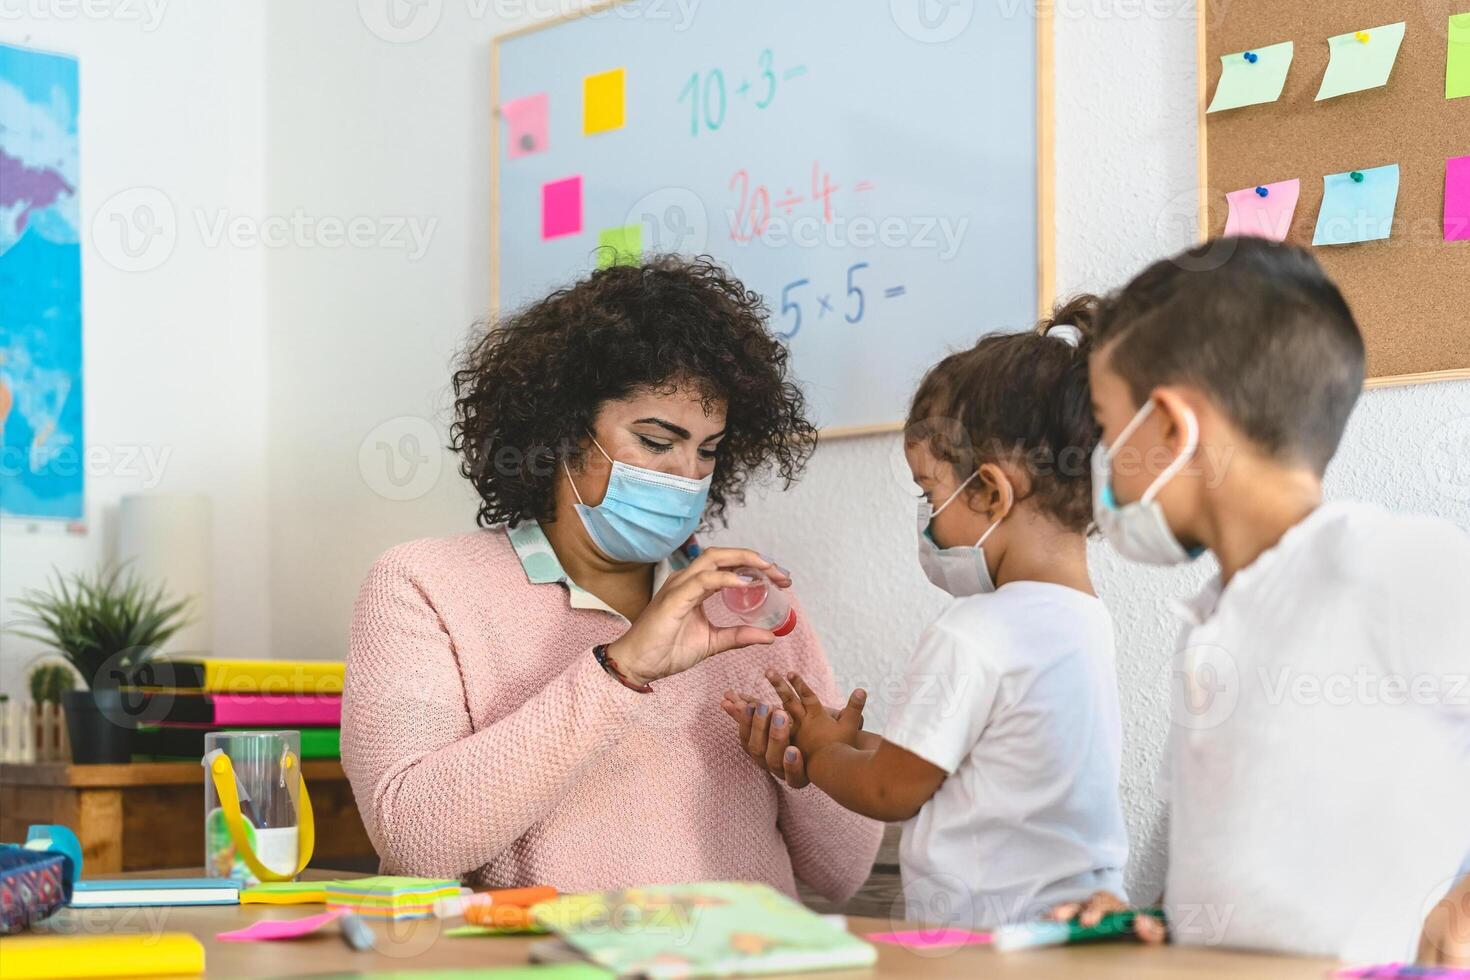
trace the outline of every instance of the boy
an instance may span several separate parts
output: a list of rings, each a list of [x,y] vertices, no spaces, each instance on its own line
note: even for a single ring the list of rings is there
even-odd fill
[[[1170,805],[1169,866],[1165,892],[1170,932],[1177,942],[1251,947],[1374,962],[1409,959],[1470,966],[1470,536],[1448,521],[1390,513],[1368,505],[1322,501],[1321,481],[1363,384],[1365,347],[1342,295],[1306,250],[1255,240],[1214,241],[1151,267],[1103,305],[1089,367],[1094,410],[1104,434],[1093,464],[1097,524],[1125,557],[1157,564],[1183,563],[1208,549],[1219,560],[1220,574],[1184,611],[1162,784]],[[1091,921],[1121,903],[1101,893],[1083,906],[1059,906],[1056,916]],[[1144,919],[1139,935],[1162,941],[1160,924]]]

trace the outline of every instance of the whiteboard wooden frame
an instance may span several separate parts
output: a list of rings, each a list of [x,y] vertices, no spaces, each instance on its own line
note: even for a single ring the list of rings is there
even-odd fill
[[[1210,67],[1207,28],[1208,12],[1205,0],[1201,0],[1197,14],[1197,50],[1198,142],[1199,242],[1204,243],[1210,235],[1209,145],[1208,138],[1208,80]],[[1470,380],[1470,369],[1451,369],[1440,371],[1366,378],[1364,384],[1365,390],[1444,381]]]
[[[1056,278],[1055,259],[1054,18],[1052,0],[1035,0],[1032,6],[1036,22],[1037,172],[1037,308],[1039,318],[1050,312],[1055,301]],[[582,9],[506,31],[491,39],[490,78],[491,177],[490,212],[491,249],[490,262],[490,310],[492,321],[499,311],[500,283],[500,159],[499,90],[500,46],[503,42],[604,11],[632,0],[599,0]],[[829,427],[819,430],[819,439],[834,439],[891,433],[903,430],[904,421],[857,426]]]

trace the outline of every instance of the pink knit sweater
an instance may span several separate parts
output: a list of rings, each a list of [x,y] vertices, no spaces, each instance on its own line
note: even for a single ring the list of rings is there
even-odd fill
[[[775,645],[727,652],[656,684],[648,696],[625,689],[596,664],[590,649],[625,632],[626,619],[603,610],[572,608],[562,584],[532,584],[502,527],[454,537],[420,540],[392,548],[375,563],[360,592],[352,625],[342,720],[342,760],[385,873],[456,877],[484,886],[552,885],[570,891],[712,879],[756,880],[794,894],[794,874],[836,902],[850,897],[870,873],[882,826],[844,810],[814,786],[792,791],[744,755],[733,725],[718,706],[724,689],[768,692],[762,672],[771,667],[800,670],[829,704],[838,701],[831,671],[806,620]],[[706,608],[715,623],[734,622],[716,598]]]

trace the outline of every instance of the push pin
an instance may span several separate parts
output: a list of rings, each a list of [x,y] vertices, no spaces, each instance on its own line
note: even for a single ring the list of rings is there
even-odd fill
[[[1370,33],[1367,31],[1358,31],[1355,35],[1356,40],[1364,44],[1368,43],[1370,39]]]
[[[1350,175],[1351,179],[1356,183],[1363,183],[1365,179],[1365,175],[1359,171],[1353,171]]]
[[[1268,197],[1270,192],[1268,188],[1263,186],[1259,186],[1255,188],[1255,192],[1259,197],[1264,198]]]
[[[1243,56],[1246,61],[1253,64],[1257,62],[1259,57],[1258,54],[1252,51],[1246,51]]]

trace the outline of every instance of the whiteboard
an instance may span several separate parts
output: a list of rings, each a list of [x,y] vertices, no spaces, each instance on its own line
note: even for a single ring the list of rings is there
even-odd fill
[[[624,252],[712,254],[767,300],[772,331],[788,339],[793,373],[807,394],[813,419],[826,435],[882,430],[900,424],[916,382],[936,359],[989,333],[1027,328],[1051,298],[1050,23],[1025,0],[888,0],[631,0],[504,35],[492,44],[492,307],[510,311],[594,269],[605,230]],[[622,103],[609,114],[608,81],[621,82]],[[579,183],[580,215],[567,210]],[[632,239],[612,230],[634,227]]]

